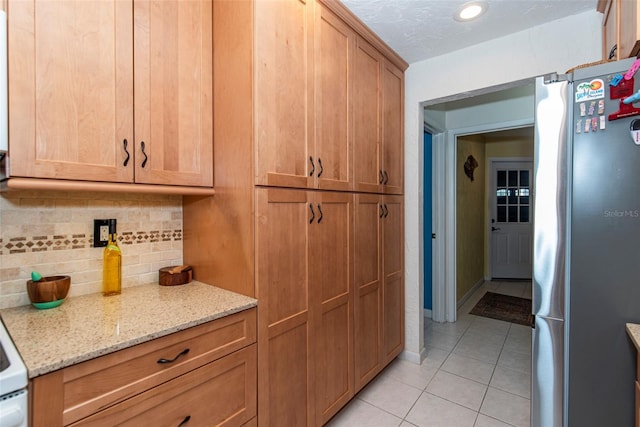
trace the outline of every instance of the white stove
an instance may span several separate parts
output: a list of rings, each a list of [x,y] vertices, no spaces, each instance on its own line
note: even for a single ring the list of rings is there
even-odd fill
[[[5,427],[27,427],[28,415],[28,408],[27,389],[28,379],[27,370],[20,356],[4,326],[0,320],[0,426]]]

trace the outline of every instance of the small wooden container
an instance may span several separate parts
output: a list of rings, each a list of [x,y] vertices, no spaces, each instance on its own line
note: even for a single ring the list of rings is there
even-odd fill
[[[43,277],[40,281],[27,280],[27,290],[30,301],[36,308],[51,308],[61,304],[69,291],[71,280],[70,276],[51,276],[47,277]]]
[[[159,284],[163,286],[170,286],[181,285],[186,284],[192,281],[193,277],[193,270],[191,266],[185,265],[175,266],[164,267],[159,270]]]

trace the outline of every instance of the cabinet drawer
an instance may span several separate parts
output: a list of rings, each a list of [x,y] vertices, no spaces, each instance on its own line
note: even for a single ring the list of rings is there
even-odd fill
[[[51,407],[48,415],[42,414],[42,420],[36,410],[33,414],[33,426],[67,425],[165,382],[235,351],[256,341],[256,309],[251,309],[210,322],[72,366],[34,379],[32,385],[34,395],[44,396],[57,396],[55,400],[58,407]],[[166,359],[168,363],[158,363],[162,359]],[[62,420],[57,418],[62,413]]]
[[[130,426],[162,426],[173,427],[184,424],[190,427],[205,426],[239,426],[255,417],[257,408],[256,383],[257,379],[256,356],[256,344],[245,348],[154,388],[78,422],[72,426],[103,426],[107,425]]]

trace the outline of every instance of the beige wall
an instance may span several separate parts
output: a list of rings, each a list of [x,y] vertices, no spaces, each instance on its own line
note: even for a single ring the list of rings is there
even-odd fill
[[[119,242],[123,253],[122,266],[123,288],[148,283],[157,283],[159,267],[182,264],[182,196],[177,196],[71,192],[11,191],[0,194],[0,309],[29,304],[25,283],[34,269],[44,276],[53,275],[71,275],[70,296],[101,292],[103,248],[93,248],[93,219],[106,218],[116,218]]]
[[[474,136],[458,138],[457,147],[457,194],[456,198],[457,208],[457,298],[458,302],[479,281],[483,280],[484,274],[484,220],[486,163],[485,158],[485,147],[480,136]],[[464,163],[470,154],[478,161],[478,166],[474,172],[474,181],[470,180],[464,172]]]

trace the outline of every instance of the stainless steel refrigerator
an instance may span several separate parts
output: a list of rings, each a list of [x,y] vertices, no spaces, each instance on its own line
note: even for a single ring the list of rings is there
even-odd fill
[[[634,425],[636,351],[625,330],[625,323],[640,323],[640,109],[627,99],[640,89],[640,72],[633,74],[634,59],[576,69],[571,74],[540,77],[536,80],[535,145],[533,315],[531,425],[535,427],[569,426],[574,427],[622,427]]]

